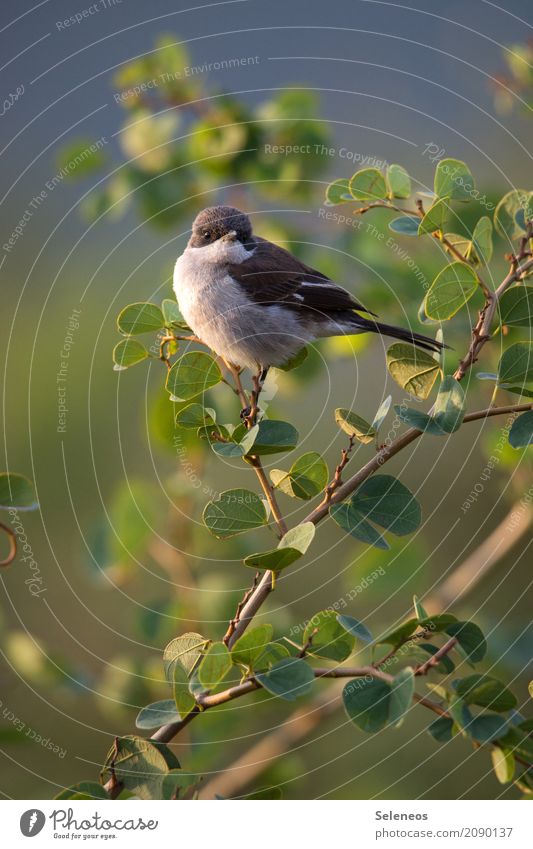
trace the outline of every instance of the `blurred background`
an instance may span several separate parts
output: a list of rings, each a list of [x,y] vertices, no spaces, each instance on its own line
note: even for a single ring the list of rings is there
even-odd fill
[[[255,536],[216,542],[199,521],[204,504],[223,488],[252,485],[244,468],[222,461],[174,426],[161,363],[114,372],[111,351],[118,340],[115,315],[128,303],[170,297],[173,263],[188,241],[191,220],[202,207],[223,201],[250,212],[257,233],[276,240],[350,289],[388,322],[421,328],[416,315],[427,285],[445,262],[436,244],[392,236],[382,215],[340,222],[323,203],[325,185],[360,168],[398,162],[408,169],[419,188],[431,188],[436,159],[448,156],[466,160],[485,199],[469,205],[456,229],[463,233],[509,189],[531,187],[531,9],[527,0],[510,0],[503,9],[489,2],[341,0],[330,4],[249,0],[187,4],[130,0],[15,2],[2,3],[2,212],[0,348],[3,371],[3,468],[21,471],[35,480],[41,511],[20,516],[36,567],[21,557],[2,576],[0,703],[1,793],[8,798],[49,798],[79,778],[94,778],[115,734],[133,733],[136,711],[149,701],[166,697],[160,653],[170,638],[190,629],[218,639],[251,577],[240,560],[258,546]],[[457,616],[476,619],[489,637],[489,663],[526,703],[530,638],[529,572],[531,467],[508,447],[474,499],[463,509],[501,438],[500,422],[463,428],[452,443],[421,439],[389,465],[424,504],[424,527],[386,552],[368,549],[324,523],[312,555],[284,574],[260,621],[271,621],[280,634],[327,606],[349,598],[347,610],[378,632],[408,615],[413,592],[426,597],[500,525],[507,553],[452,610]],[[241,793],[275,783],[287,798],[488,798],[517,792],[497,785],[485,754],[473,753],[461,739],[440,747],[424,732],[431,718],[412,710],[403,729],[364,737],[338,708],[287,754],[268,765]],[[317,450],[334,466],[344,442],[332,419],[335,406],[352,407],[370,421],[385,395],[403,396],[386,372],[384,340],[359,338],[318,344],[297,372],[275,372],[269,384],[269,414],[294,422],[301,433],[300,450]],[[176,751],[185,768],[208,775],[227,766],[288,716],[287,705],[256,696],[211,712],[182,736]],[[460,351],[479,304],[475,297],[446,330],[446,341]],[[471,375],[469,408],[485,407],[491,392]],[[237,406],[221,392],[216,399],[228,421],[236,420]],[[502,280],[506,245],[498,241],[492,275]],[[499,355],[496,342],[477,370],[492,371]],[[306,509],[285,498],[284,508],[293,522]],[[373,446],[359,446],[352,464],[369,458]],[[292,459],[275,457],[272,466],[287,468]],[[519,524],[505,532],[513,510]],[[363,580],[380,568],[379,581]],[[452,368],[458,352],[447,353]]]

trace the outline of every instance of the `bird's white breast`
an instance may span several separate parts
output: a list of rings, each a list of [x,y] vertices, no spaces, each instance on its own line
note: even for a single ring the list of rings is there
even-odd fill
[[[196,335],[217,354],[234,363],[255,369],[258,364],[274,365],[283,363],[308,341],[309,337],[303,338],[301,326],[296,315],[281,307],[260,305],[248,297],[240,285],[232,279],[227,270],[226,263],[241,263],[251,255],[239,242],[219,241],[201,248],[188,247],[178,259],[174,268],[173,286],[182,315]]]

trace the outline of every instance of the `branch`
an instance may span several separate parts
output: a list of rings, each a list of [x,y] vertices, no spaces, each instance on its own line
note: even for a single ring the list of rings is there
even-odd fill
[[[374,457],[342,485],[336,489],[329,502],[324,501],[307,516],[302,522],[312,522],[316,524],[327,515],[331,504],[342,501],[350,495],[369,477],[394,456],[421,436],[424,432],[411,428],[398,438],[378,451]],[[527,404],[493,407],[464,415],[463,423],[481,420],[494,416],[502,415],[507,413],[528,411],[533,409],[533,403]]]

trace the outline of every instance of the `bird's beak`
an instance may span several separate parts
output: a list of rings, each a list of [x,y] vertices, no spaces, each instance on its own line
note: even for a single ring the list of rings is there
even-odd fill
[[[222,237],[222,241],[226,241],[231,242],[235,241],[237,237],[237,231],[234,230],[229,232]]]

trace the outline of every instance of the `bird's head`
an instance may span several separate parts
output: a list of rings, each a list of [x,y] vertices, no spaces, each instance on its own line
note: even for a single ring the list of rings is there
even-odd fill
[[[202,248],[212,245],[217,242],[227,243],[236,242],[243,246],[250,245],[252,238],[252,228],[249,216],[234,207],[224,206],[207,207],[198,214],[192,225],[192,233],[188,246],[195,248]]]

